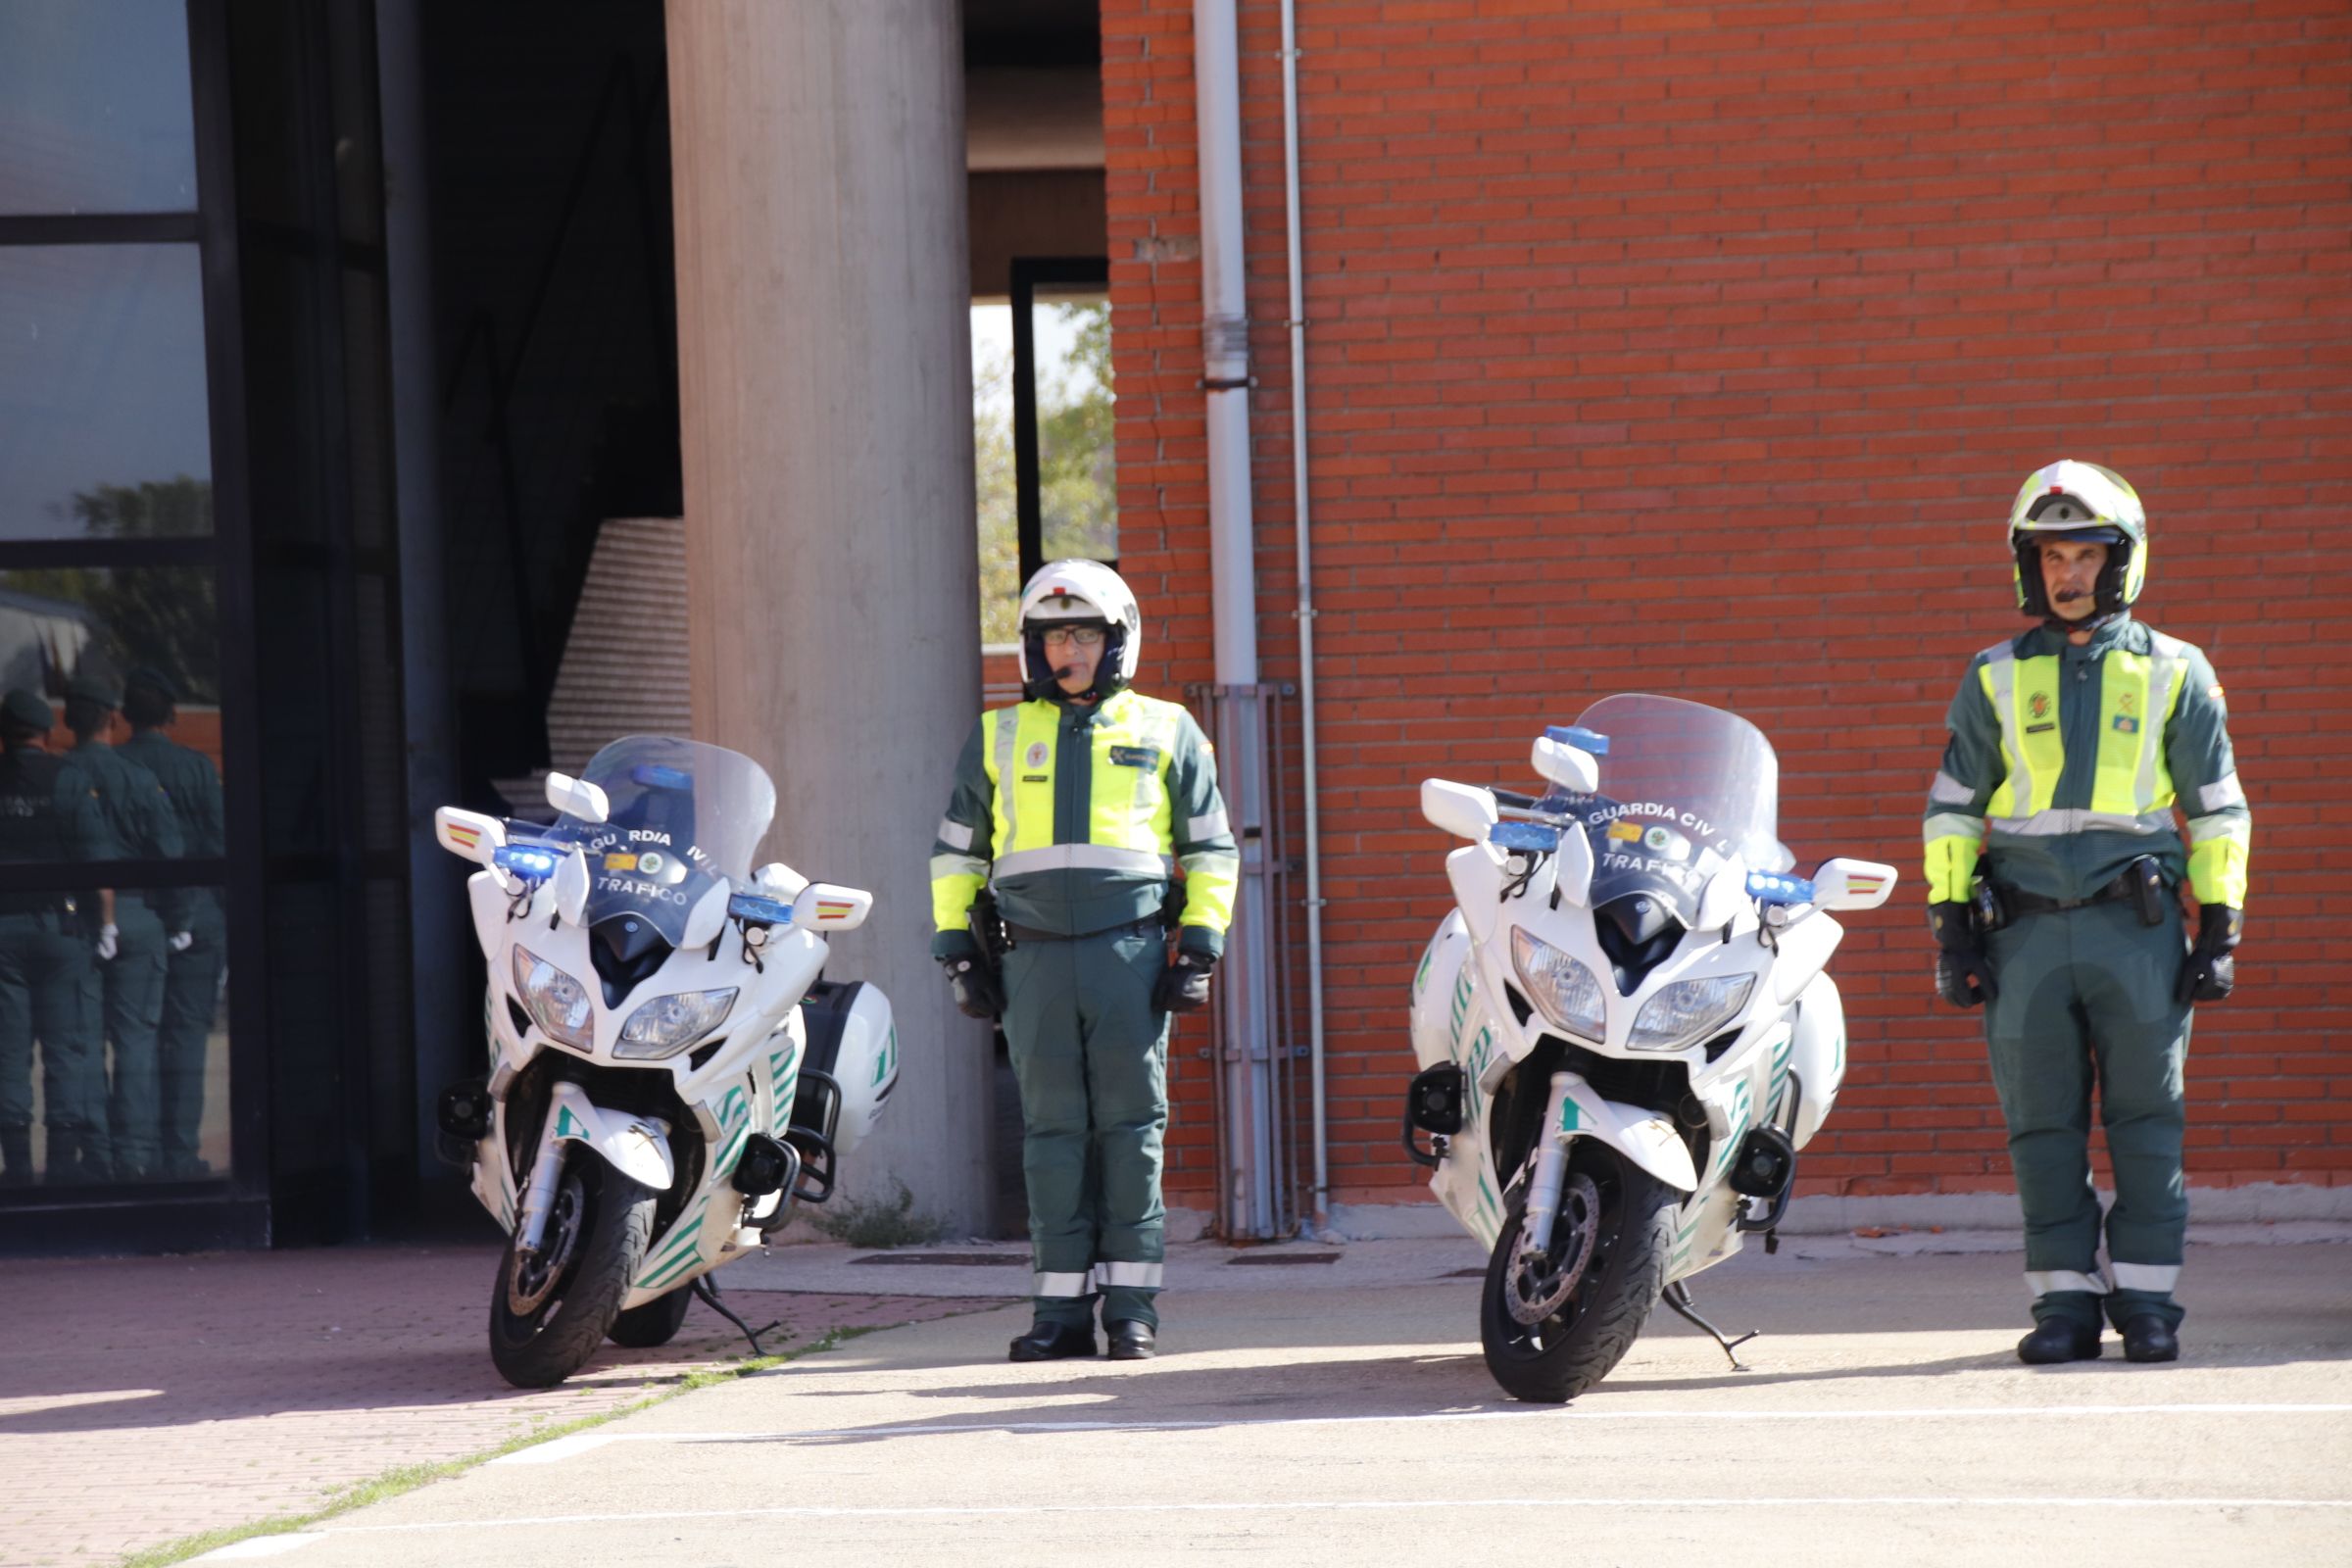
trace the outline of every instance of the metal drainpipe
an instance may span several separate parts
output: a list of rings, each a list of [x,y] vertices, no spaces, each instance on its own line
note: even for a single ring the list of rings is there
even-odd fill
[[[1242,192],[1236,0],[1194,0],[1200,166],[1204,369],[1208,454],[1215,679],[1222,686],[1250,686],[1258,682],[1249,439],[1249,367]]]
[[[1221,1224],[1228,1238],[1271,1238],[1280,1230],[1276,1162],[1280,1137],[1272,1100],[1278,1040],[1270,1008],[1271,958],[1263,832],[1268,794],[1255,619],[1257,613],[1250,443],[1249,364],[1236,0],[1194,0],[1201,250],[1203,351],[1215,677],[1219,695],[1220,769],[1242,858],[1242,880],[1218,1002],[1224,1044],[1224,1163],[1220,1178]]]
[[[1305,331],[1300,204],[1299,145],[1295,0],[1281,0],[1285,148],[1285,184],[1288,250],[1288,327],[1290,344],[1297,594],[1305,833],[1306,920],[1307,932],[1313,1175],[1313,1227],[1319,1237],[1328,1231],[1329,1192],[1321,892],[1313,605],[1311,588],[1309,466],[1307,440]]]

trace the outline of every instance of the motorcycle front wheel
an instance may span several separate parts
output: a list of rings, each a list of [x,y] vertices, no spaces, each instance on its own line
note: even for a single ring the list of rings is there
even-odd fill
[[[1603,1378],[1622,1358],[1661,1296],[1673,1238],[1673,1216],[1681,1196],[1593,1140],[1580,1138],[1570,1155],[1570,1188],[1542,1261],[1516,1257],[1524,1217],[1525,1192],[1515,1194],[1488,1265],[1481,1298],[1481,1340],[1487,1366],[1497,1384],[1514,1398],[1532,1402],[1564,1403]],[[1562,1297],[1555,1288],[1562,1273],[1574,1275]],[[1526,1323],[1531,1297],[1541,1315]]]
[[[490,1348],[495,1366],[507,1381],[519,1388],[548,1388],[561,1382],[594,1356],[620,1315],[620,1307],[650,1241],[657,1196],[584,1151],[574,1151],[562,1178],[539,1251],[524,1257],[512,1237],[501,1260],[490,1313]]]

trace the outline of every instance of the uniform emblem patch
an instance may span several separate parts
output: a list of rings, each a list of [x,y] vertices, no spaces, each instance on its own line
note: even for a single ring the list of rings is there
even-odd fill
[[[2112,727],[2119,732],[2130,734],[2138,733],[2139,721],[2132,715],[2119,713],[2114,719]]]
[[[2051,705],[2049,696],[2045,693],[2035,692],[2030,697],[2029,706],[2031,715],[2036,719],[2046,717],[2049,712]]]
[[[1121,746],[1114,746],[1109,749],[1109,760],[1115,765],[1143,768],[1151,768],[1156,765],[1159,755],[1157,748]]]
[[[1036,768],[1046,766],[1049,756],[1049,748],[1045,742],[1040,741],[1032,744],[1026,752],[1024,760],[1027,767]]]

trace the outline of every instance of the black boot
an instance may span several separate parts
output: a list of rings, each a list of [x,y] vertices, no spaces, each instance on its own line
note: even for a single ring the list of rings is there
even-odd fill
[[[2146,1313],[2131,1317],[2122,1327],[2125,1355],[2130,1362],[2170,1362],[2178,1359],[2180,1347],[2174,1328],[2160,1314]]]
[[[1040,1319],[1034,1321],[1028,1332],[1010,1342],[1008,1359],[1015,1363],[1078,1357],[1093,1357],[1098,1353],[1092,1324],[1061,1324]]]
[[[1152,1326],[1136,1320],[1118,1320],[1105,1323],[1109,1358],[1113,1360],[1137,1360],[1152,1358],[1156,1354],[1155,1332]]]
[[[0,1186],[19,1187],[31,1185],[33,1177],[29,1128],[0,1128]]]
[[[44,1184],[52,1186],[74,1185],[86,1180],[83,1170],[83,1141],[80,1132],[52,1127],[49,1134]]]
[[[2021,1361],[2031,1364],[2052,1364],[2096,1358],[2101,1354],[2100,1330],[2096,1325],[2084,1326],[2063,1316],[2051,1316],[2039,1320],[2034,1330],[2019,1342],[2017,1352]]]

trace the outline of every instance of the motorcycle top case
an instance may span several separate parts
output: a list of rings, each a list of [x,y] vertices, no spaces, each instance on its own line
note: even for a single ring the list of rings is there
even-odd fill
[[[802,1075],[824,1074],[837,1086],[841,1106],[830,1138],[837,1155],[851,1154],[873,1130],[896,1084],[900,1066],[894,1017],[888,1000],[878,987],[861,981],[843,984],[818,981],[801,1005],[808,1042]],[[795,1120],[800,1122],[802,1106],[796,1103]]]

